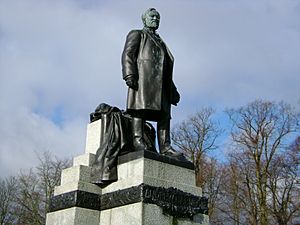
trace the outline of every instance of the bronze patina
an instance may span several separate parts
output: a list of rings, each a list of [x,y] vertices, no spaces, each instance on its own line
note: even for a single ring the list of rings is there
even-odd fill
[[[176,105],[180,101],[180,96],[174,83],[172,78],[174,59],[170,51],[165,43],[156,31],[158,29],[160,21],[160,15],[156,9],[150,7],[142,16],[144,28],[140,30],[131,30],[127,36],[125,45],[122,56],[122,68],[123,78],[128,86],[127,107],[127,111],[132,117],[133,146],[137,150],[147,150],[149,147],[145,141],[143,136],[144,130],[144,120],[157,121],[157,133],[159,148],[161,154],[176,157],[182,155],[173,149],[171,145],[170,132],[171,104]]]

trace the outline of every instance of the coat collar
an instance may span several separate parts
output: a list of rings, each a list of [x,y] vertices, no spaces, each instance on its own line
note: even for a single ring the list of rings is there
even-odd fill
[[[148,37],[149,35],[150,37],[156,44],[157,45],[161,48],[162,48],[161,44],[158,42],[157,38],[160,38],[163,43],[164,44],[165,44],[158,34],[153,32],[148,29],[149,28],[144,27],[143,30],[147,35],[148,33]],[[156,35],[158,37],[153,37]]]
[[[169,49],[165,43],[162,39],[157,33],[155,34],[145,27],[141,30],[152,39],[155,44],[161,48],[162,48],[161,44],[158,42],[154,36],[155,35],[159,36],[157,37],[160,38],[161,42],[164,44],[168,54],[173,62],[174,60],[174,58]]]

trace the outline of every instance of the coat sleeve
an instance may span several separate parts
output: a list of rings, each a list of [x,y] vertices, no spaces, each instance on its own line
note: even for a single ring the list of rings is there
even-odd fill
[[[124,48],[122,55],[122,69],[123,79],[126,80],[126,78],[130,77],[134,77],[138,78],[137,58],[138,57],[141,39],[141,32],[137,30],[131,30],[127,36]]]
[[[172,104],[176,106],[180,100],[180,96],[179,92],[178,92],[176,87],[173,81],[172,80],[171,89],[171,104]]]

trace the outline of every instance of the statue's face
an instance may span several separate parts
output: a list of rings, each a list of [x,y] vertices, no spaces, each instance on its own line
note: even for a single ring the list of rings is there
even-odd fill
[[[155,10],[151,10],[153,11],[149,11],[146,15],[144,20],[144,24],[147,28],[156,29],[154,30],[158,29],[160,20],[160,16],[158,12]]]

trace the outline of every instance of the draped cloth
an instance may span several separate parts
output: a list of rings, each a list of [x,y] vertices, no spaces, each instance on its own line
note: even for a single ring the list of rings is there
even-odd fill
[[[117,168],[118,156],[127,153],[133,149],[132,146],[131,117],[116,107],[110,106],[104,103],[102,103],[96,108],[95,112],[90,115],[91,122],[101,119],[100,145],[96,153],[96,158],[94,163],[92,167],[92,174],[91,172],[92,183],[102,186],[108,185],[108,184],[117,180]],[[147,124],[146,128],[147,132],[145,132],[146,139],[149,145],[153,147],[153,151],[156,151],[154,146],[155,140],[155,130],[151,125]]]

